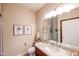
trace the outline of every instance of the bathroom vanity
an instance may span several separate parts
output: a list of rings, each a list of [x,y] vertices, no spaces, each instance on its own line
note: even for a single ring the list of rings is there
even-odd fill
[[[60,21],[60,40],[57,35],[58,35],[58,33],[59,29],[58,31],[57,17],[53,17],[49,19],[45,19],[43,25],[43,40],[39,40],[42,41],[46,41],[44,42],[37,42],[35,45],[36,51],[35,49],[36,56],[79,56],[79,17],[74,18],[66,19]],[[52,40],[49,42],[47,41]],[[55,42],[52,42],[53,41]],[[61,44],[58,44],[59,43]]]
[[[70,51],[56,46],[52,46],[51,44],[44,42],[39,42],[35,44],[35,50],[36,48],[35,53],[35,55],[38,56],[73,56],[74,54]]]

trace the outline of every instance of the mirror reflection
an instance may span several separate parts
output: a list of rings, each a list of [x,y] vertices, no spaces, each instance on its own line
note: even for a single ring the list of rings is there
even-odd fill
[[[58,37],[57,34],[58,34],[57,30],[58,32],[57,27],[57,17],[51,17],[51,18],[44,20],[43,27],[44,36],[44,40],[52,40],[57,42],[58,41]]]

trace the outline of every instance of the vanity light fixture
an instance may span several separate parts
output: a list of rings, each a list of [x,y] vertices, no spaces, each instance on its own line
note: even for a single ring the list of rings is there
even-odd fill
[[[47,18],[51,18],[51,16],[56,17],[56,15],[57,15],[55,10],[52,11],[46,14],[44,18],[47,19]]]
[[[65,12],[69,12],[73,9],[77,7],[77,5],[75,4],[67,3],[62,5],[56,9],[57,14],[60,15]]]
[[[44,19],[45,17],[45,19],[50,18],[53,16],[54,18],[56,15],[60,15],[64,13],[65,12],[69,12],[73,9],[79,7],[79,4],[66,3],[62,5],[57,8],[55,9],[57,10],[53,10],[49,12],[46,14],[45,15]]]

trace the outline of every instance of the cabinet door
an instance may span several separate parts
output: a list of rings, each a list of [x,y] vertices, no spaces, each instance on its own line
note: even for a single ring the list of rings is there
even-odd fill
[[[47,56],[45,53],[36,47],[35,48],[35,56]]]

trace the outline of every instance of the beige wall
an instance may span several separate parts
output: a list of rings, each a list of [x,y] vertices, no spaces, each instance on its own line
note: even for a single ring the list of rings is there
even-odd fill
[[[14,4],[3,4],[3,49],[4,55],[18,55],[24,52],[26,52],[29,47],[31,47],[33,42],[34,42],[35,36],[35,16],[34,12],[30,11],[27,9],[21,6]],[[13,25],[16,25],[14,24],[19,25],[28,25],[28,24],[32,26],[32,31],[31,35],[27,35],[17,36],[13,36]],[[27,45],[25,47],[25,43],[26,41]]]

